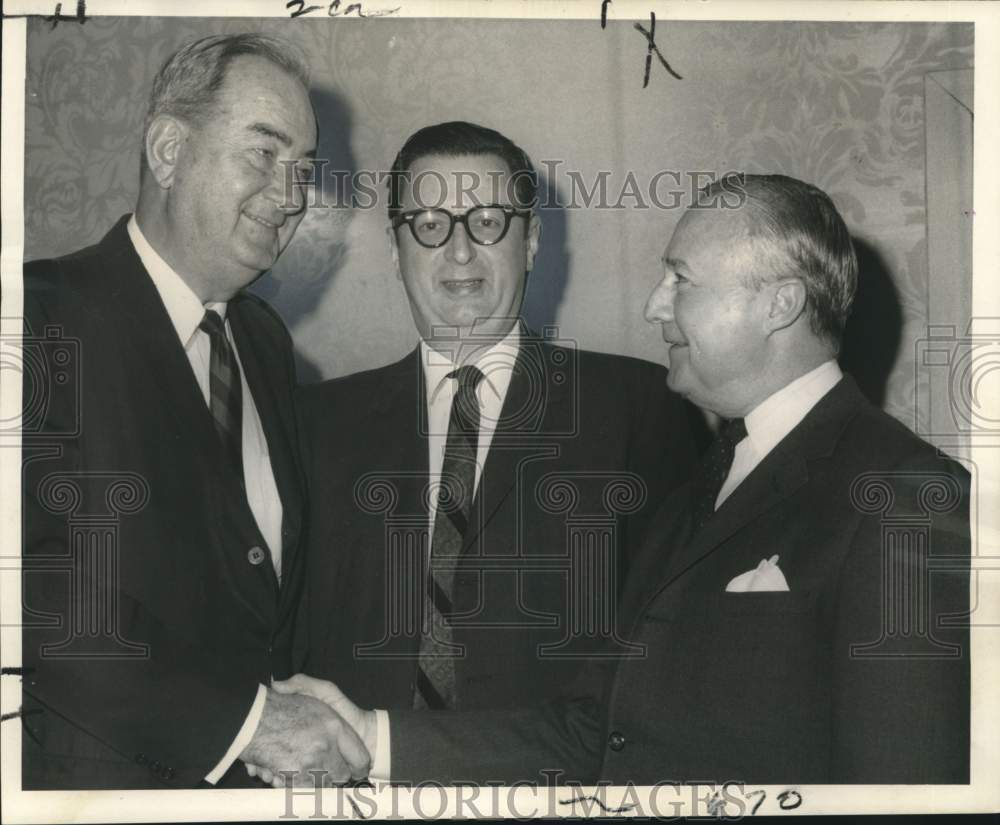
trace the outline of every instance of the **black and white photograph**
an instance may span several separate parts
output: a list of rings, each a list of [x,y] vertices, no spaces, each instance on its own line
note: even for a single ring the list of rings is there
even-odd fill
[[[629,817],[1000,812],[1000,428],[1000,196],[995,148],[1000,137],[1000,9],[994,3],[826,2],[272,0],[160,2],[19,0],[3,7],[2,324],[0,331],[0,658],[2,819],[6,822]]]

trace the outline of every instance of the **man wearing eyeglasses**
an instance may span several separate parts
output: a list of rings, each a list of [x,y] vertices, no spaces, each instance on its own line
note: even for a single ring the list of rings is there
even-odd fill
[[[421,340],[399,363],[305,388],[301,394],[304,443],[313,506],[309,542],[310,580],[304,613],[304,673],[334,681],[346,692],[386,710],[514,708],[553,696],[575,676],[585,658],[599,648],[613,621],[628,559],[657,503],[689,476],[695,453],[686,407],[666,387],[666,372],[655,364],[555,344],[550,331],[538,337],[520,321],[526,279],[539,245],[542,220],[533,210],[537,188],[530,159],[512,141],[492,130],[460,121],[427,127],[409,138],[394,162],[389,205],[391,251]]]

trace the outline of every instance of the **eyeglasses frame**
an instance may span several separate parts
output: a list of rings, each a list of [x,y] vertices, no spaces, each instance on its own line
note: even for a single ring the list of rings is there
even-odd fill
[[[407,223],[414,240],[424,248],[432,249],[439,248],[448,243],[453,234],[456,222],[462,224],[469,239],[478,245],[485,246],[491,246],[500,243],[506,236],[510,228],[511,220],[515,217],[531,217],[532,209],[518,209],[512,206],[500,204],[482,204],[473,207],[463,213],[457,215],[442,207],[427,208],[412,210],[402,213],[393,218],[391,224],[394,230],[398,229],[403,223]],[[469,229],[467,221],[468,215],[480,209],[500,209],[505,217],[504,227],[500,234],[495,240],[484,242],[477,239]],[[413,223],[414,217],[428,212],[442,212],[448,216],[450,223],[448,231],[443,239],[439,243],[429,244],[419,238]]]

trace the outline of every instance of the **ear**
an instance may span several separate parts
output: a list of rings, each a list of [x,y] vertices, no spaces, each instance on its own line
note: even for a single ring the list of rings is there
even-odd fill
[[[160,115],[153,120],[146,134],[145,141],[146,163],[153,177],[161,188],[167,189],[171,187],[181,152],[189,133],[188,127],[181,120],[169,115]]]
[[[765,320],[765,329],[769,334],[789,327],[797,321],[805,311],[806,303],[806,288],[801,279],[794,277],[780,279],[763,287],[771,293],[768,314]]]
[[[539,216],[532,214],[526,232],[526,271],[530,272],[532,268],[534,259],[537,253],[539,246],[541,231],[541,220]]]
[[[399,260],[399,252],[396,232],[391,225],[386,227],[387,236],[389,241],[390,251],[396,274],[397,280],[402,280],[402,277]]]

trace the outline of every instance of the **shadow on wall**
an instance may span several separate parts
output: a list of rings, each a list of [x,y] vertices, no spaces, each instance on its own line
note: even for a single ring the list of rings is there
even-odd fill
[[[887,395],[887,385],[899,352],[902,332],[902,312],[898,293],[890,273],[878,251],[866,241],[853,238],[859,266],[858,286],[852,313],[847,322],[839,361],[843,369],[854,377],[862,391],[875,406],[884,407]]]
[[[540,242],[532,270],[528,277],[522,311],[522,315],[529,329],[540,335],[544,327],[552,327],[557,323],[558,311],[563,299],[568,281],[570,266],[570,254],[567,242],[567,217],[565,208],[560,205],[566,200],[560,197],[555,183],[539,173],[539,203],[547,205],[538,210],[542,225]]]
[[[347,100],[329,88],[317,87],[310,94],[319,127],[318,168],[315,191],[310,194],[310,206],[292,242],[274,267],[253,285],[252,291],[270,303],[279,312],[295,338],[295,329],[307,320],[320,307],[324,295],[343,266],[346,257],[348,230],[354,211],[350,208],[352,192],[347,184],[357,170],[351,146],[352,116]],[[300,383],[320,381],[325,373],[296,347],[297,376]]]

